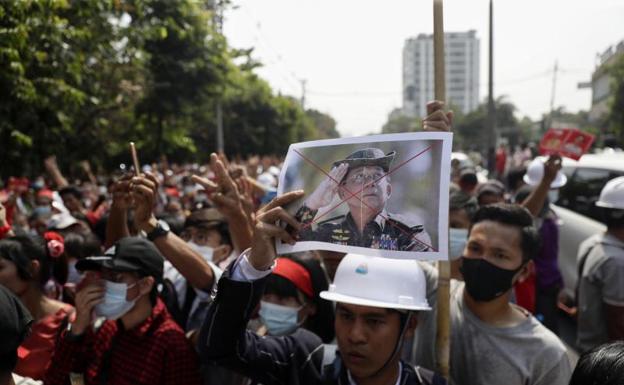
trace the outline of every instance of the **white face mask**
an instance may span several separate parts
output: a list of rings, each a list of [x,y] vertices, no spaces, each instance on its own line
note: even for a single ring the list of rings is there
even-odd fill
[[[462,255],[467,242],[468,234],[468,229],[449,228],[449,260],[455,260],[459,259]]]
[[[82,278],[82,274],[77,270],[75,266],[77,261],[73,261],[69,262],[68,267],[68,275],[67,282],[70,283],[78,284],[81,280]]]
[[[133,308],[138,298],[130,301],[126,299],[128,289],[135,287],[136,283],[129,285],[125,283],[117,283],[109,281],[105,281],[105,293],[103,302],[96,305],[95,308],[95,312],[97,316],[104,317],[109,320],[115,320],[121,317]]]
[[[212,247],[208,246],[201,246],[189,240],[188,244],[193,250],[197,252],[204,257],[205,260],[212,262],[213,258],[214,249]]]

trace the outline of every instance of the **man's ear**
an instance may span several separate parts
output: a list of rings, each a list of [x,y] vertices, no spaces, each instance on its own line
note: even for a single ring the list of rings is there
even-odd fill
[[[391,197],[392,187],[390,183],[387,183],[386,191],[387,197]]]
[[[517,273],[515,282],[519,282],[520,283],[526,280],[531,274],[535,269],[533,260],[531,260],[523,266],[521,270]]]
[[[407,329],[404,338],[405,340],[413,338],[416,328],[418,324],[418,313],[414,312],[410,318],[409,323],[408,321]]]
[[[143,277],[141,280],[137,281],[138,293],[138,295],[133,299],[135,299],[142,296],[147,295],[150,293],[155,284],[155,280],[153,277],[149,276],[147,277]]]

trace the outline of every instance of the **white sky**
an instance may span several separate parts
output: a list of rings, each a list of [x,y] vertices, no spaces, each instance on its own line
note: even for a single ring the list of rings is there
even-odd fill
[[[244,48],[255,47],[254,57],[265,65],[256,72],[277,91],[298,97],[302,94],[299,79],[307,79],[306,108],[314,108],[332,115],[338,123],[338,129],[344,137],[379,132],[390,110],[401,105],[402,50],[405,39],[423,33],[432,33],[432,0],[426,0],[233,0],[237,8],[226,13],[224,32],[233,47]],[[596,54],[624,39],[624,0],[495,0],[495,46],[495,96],[506,95],[518,108],[518,114],[537,119],[550,107],[553,67],[556,59],[560,63],[554,104],[573,111],[590,108],[591,90],[577,90],[577,82],[589,80],[596,61]],[[445,32],[475,29],[481,41],[481,78],[480,99],[487,98],[488,0],[445,0]]]

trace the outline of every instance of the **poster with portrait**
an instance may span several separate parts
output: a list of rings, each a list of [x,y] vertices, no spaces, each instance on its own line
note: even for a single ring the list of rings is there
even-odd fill
[[[278,255],[311,250],[326,250],[403,259],[440,260],[448,259],[448,207],[452,134],[445,132],[419,132],[324,140],[291,144],[279,178],[278,194],[301,189],[305,192],[304,197],[285,208],[301,223],[297,243],[293,245],[276,242]]]

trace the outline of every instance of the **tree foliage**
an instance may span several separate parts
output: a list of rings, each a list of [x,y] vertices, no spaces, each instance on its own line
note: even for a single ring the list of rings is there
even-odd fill
[[[205,160],[208,152],[214,150],[216,134],[215,112],[218,100],[223,104],[226,150],[228,154],[281,153],[294,141],[326,137],[336,134],[327,123],[305,113],[294,99],[274,94],[266,82],[252,72],[260,64],[251,59],[252,49],[232,49],[216,29],[213,10],[207,3],[193,0],[116,0],[106,1],[52,0],[4,0],[0,4],[0,176],[37,172],[46,156],[56,154],[62,166],[74,164],[79,160],[88,159],[97,165],[108,167],[128,160],[127,142],[136,141],[143,161],[154,160],[163,154],[176,161]]]
[[[619,145],[624,148],[624,55],[620,55],[608,69],[611,79],[611,96],[609,102],[608,128],[619,138]]]

